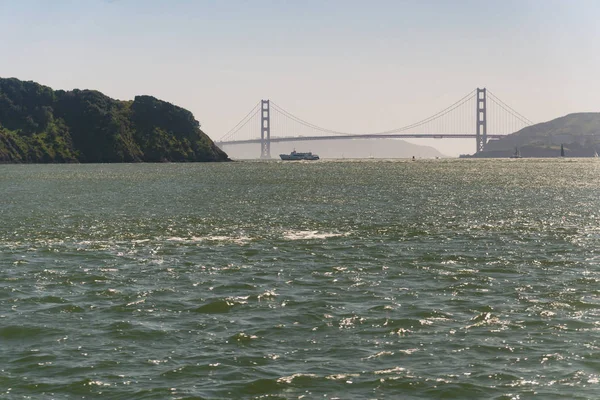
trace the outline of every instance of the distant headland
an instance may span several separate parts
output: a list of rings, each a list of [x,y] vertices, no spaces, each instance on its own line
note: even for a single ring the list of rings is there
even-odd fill
[[[31,81],[22,81],[15,78],[0,78],[0,163],[108,163],[131,162],[188,162],[229,161],[229,157],[200,129],[200,125],[191,112],[167,102],[148,96],[136,96],[133,101],[122,101],[113,99],[95,90],[55,90]]]
[[[521,157],[560,157],[562,145],[566,157],[595,157],[600,151],[600,113],[587,112],[589,113],[573,113],[550,121],[529,126],[498,140],[492,140],[487,143],[484,151],[471,155],[460,156],[468,158],[508,158],[518,152]]]

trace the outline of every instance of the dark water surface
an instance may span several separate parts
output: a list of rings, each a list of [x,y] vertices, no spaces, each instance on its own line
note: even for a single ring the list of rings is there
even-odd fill
[[[222,164],[53,165],[0,165],[0,395],[1,399],[251,399],[425,399],[429,398],[476,399],[600,399],[600,163],[592,159],[321,162],[309,163],[249,162]]]

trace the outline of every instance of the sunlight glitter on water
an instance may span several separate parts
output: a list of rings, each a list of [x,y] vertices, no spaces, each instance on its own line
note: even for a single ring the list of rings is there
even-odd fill
[[[541,398],[593,398],[598,390],[598,310],[600,195],[599,167],[585,160],[569,163],[529,160],[523,162],[438,160],[431,162],[327,162],[316,164],[235,163],[228,165],[106,165],[100,173],[95,166],[54,166],[50,175],[43,166],[3,166],[3,179],[24,190],[0,195],[3,224],[0,228],[0,364],[0,392],[6,398],[108,396],[128,398],[294,398],[337,397],[344,398],[524,398],[536,391]],[[284,195],[295,185],[311,188],[296,197]]]

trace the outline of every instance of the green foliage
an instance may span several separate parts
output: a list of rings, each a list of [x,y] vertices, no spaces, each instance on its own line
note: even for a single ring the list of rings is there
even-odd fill
[[[90,90],[56,91],[33,82],[24,82],[13,78],[5,79],[0,78],[0,162],[107,162],[224,161],[229,159],[200,129],[200,125],[189,111],[149,96],[137,96],[134,101],[120,101],[112,99],[97,91]]]
[[[221,151],[200,129],[200,125],[191,112],[150,96],[137,96],[131,106],[133,126],[136,140],[143,152],[145,159],[156,162],[161,161],[219,161],[227,158],[226,154]]]

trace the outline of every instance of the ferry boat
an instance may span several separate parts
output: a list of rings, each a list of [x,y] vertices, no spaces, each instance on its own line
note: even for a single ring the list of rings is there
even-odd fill
[[[319,160],[319,156],[310,152],[303,153],[301,152],[297,152],[294,150],[289,154],[280,154],[281,161],[282,160],[292,161],[297,160]]]

